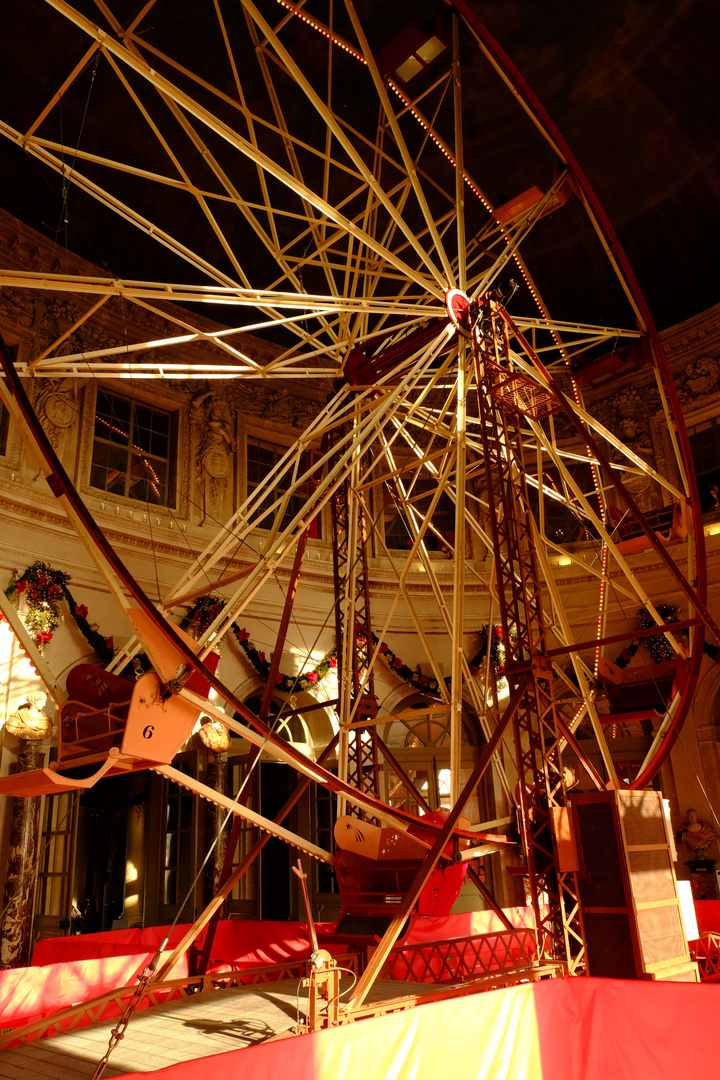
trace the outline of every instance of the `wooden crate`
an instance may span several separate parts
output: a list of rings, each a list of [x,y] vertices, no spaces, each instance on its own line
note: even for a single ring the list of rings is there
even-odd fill
[[[579,885],[586,939],[590,974],[603,977],[698,981],[697,968],[690,956],[682,922],[676,880],[660,791],[616,791],[573,795],[572,804],[580,860]]]

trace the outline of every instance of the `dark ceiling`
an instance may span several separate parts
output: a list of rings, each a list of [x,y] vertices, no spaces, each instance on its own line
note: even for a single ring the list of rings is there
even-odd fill
[[[517,65],[555,121],[595,189],[628,254],[659,328],[667,327],[720,301],[717,252],[720,239],[720,125],[716,119],[720,88],[717,8],[708,0],[608,0],[590,5],[560,0],[471,0],[470,5]],[[5,139],[0,139],[0,201],[6,210],[117,276],[182,281],[198,273],[81,193],[68,189],[61,178]],[[467,35],[463,38],[465,162],[497,206],[533,184],[550,185],[555,159],[505,87],[498,84]],[[42,0],[11,0],[4,8],[0,60],[0,120],[25,131],[89,46],[90,39]],[[117,155],[149,170],[160,170],[156,144],[122,98],[107,59],[93,57],[39,130],[48,139],[109,157]],[[596,271],[601,252],[587,258],[579,205],[573,200],[541,223],[525,251],[530,268],[552,311],[596,322],[616,319],[616,290]],[[158,0],[142,24],[145,41],[168,49],[178,61],[230,92],[232,80],[215,75],[223,60],[210,0]],[[357,5],[373,49],[380,50],[410,19],[426,28],[446,9],[437,1],[366,2]],[[180,200],[171,189],[147,190],[141,181],[125,177],[118,191],[169,230],[185,226]],[[378,111],[357,88],[354,72],[337,63],[334,105],[353,125],[374,124]],[[219,205],[216,212],[236,251],[253,252],[254,285],[264,286],[278,276],[265,251],[257,251],[248,223],[225,221],[226,208]],[[186,241],[226,273],[231,267],[215,238],[187,224]],[[288,86],[287,116],[312,141],[322,140],[322,121],[300,100],[294,107]],[[221,3],[229,33],[246,34],[239,4]],[[255,174],[232,175],[243,198],[259,199]],[[107,5],[126,26],[139,8],[125,0]],[[83,0],[77,5],[92,21],[111,29],[98,4]],[[306,70],[322,81],[322,67],[304,45]],[[451,191],[450,176],[439,163],[429,179]],[[209,187],[211,179],[203,164],[193,166],[193,182]],[[284,10],[273,0],[258,5],[277,23]],[[327,21],[329,4],[309,2],[304,9]],[[353,32],[340,4],[335,25],[348,38]],[[219,161],[233,169],[219,140],[207,138]],[[183,143],[170,118],[167,137],[175,149]],[[250,45],[238,51],[241,66],[255,59]],[[282,153],[281,138],[275,135],[266,152]],[[218,105],[218,114],[233,123],[233,111]],[[249,82],[250,105],[260,110]],[[477,225],[468,208],[471,231]],[[75,161],[67,148],[63,160]]]

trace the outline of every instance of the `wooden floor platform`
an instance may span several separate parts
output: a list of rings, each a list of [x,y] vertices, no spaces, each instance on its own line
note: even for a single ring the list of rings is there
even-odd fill
[[[113,1052],[102,1079],[129,1072],[157,1070],[177,1063],[237,1049],[263,1041],[292,1027],[304,1014],[304,1000],[296,979],[247,987],[210,991],[135,1014],[127,1027],[125,1036]],[[106,1049],[115,1020],[81,1028],[69,1034],[40,1040],[0,1052],[0,1080],[69,1080],[92,1076]],[[406,996],[436,993],[437,985],[378,980],[367,999],[368,1003],[387,1001]]]

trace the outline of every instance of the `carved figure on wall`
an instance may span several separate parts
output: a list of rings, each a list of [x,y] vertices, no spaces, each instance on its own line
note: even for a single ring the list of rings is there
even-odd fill
[[[694,364],[688,364],[685,369],[685,373],[687,381],[686,385],[694,396],[708,395],[720,389],[720,365],[717,359],[707,356],[703,356]]]
[[[45,301],[39,327],[39,339],[43,348],[48,345],[57,342],[80,317],[80,309],[74,301],[66,297],[51,294]]]
[[[212,391],[208,391],[192,401],[191,420],[198,428],[198,448],[196,458],[197,478],[203,489],[203,508],[206,515],[214,503],[219,503],[232,469],[232,456],[236,450],[236,441],[233,435],[233,418],[229,403],[223,398],[215,398]]]
[[[35,691],[27,695],[26,704],[18,708],[6,721],[5,729],[10,735],[31,741],[41,741],[47,738],[52,734],[53,726],[51,719],[42,711],[47,699],[45,692]]]
[[[5,288],[0,291],[0,312],[10,320],[14,325],[30,328],[35,324],[37,311],[37,302],[35,298],[14,290]]]
[[[652,452],[652,443],[649,434],[645,428],[643,423],[633,416],[625,416],[620,418],[619,423],[619,430],[624,442],[635,453],[639,456]]]
[[[652,466],[655,458],[653,443],[648,429],[646,420],[639,412],[640,405],[636,399],[636,394],[628,392],[617,396],[624,409],[631,405],[633,411],[620,413],[619,409],[613,409],[605,424],[621,438],[624,444],[638,457]],[[636,469],[631,459],[614,449],[610,455],[611,459],[628,470],[622,474],[622,482],[641,510],[647,512],[661,506],[655,484],[650,475]]]
[[[65,434],[78,420],[77,398],[79,381],[68,377],[60,380],[50,379],[40,379],[36,381],[35,410],[52,445],[57,452],[61,452]]]

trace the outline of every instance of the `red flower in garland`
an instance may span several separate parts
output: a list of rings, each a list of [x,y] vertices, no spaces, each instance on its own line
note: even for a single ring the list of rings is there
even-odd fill
[[[283,681],[283,675],[279,672],[277,672],[275,678],[275,686],[280,685]]]
[[[106,647],[111,650],[114,650],[114,642],[112,637],[108,637],[104,639]]]
[[[399,657],[395,657],[390,666],[397,671],[403,666]]]
[[[389,650],[387,645],[383,642],[380,646],[380,652],[383,654],[387,653]]]
[[[478,676],[479,671],[479,667],[474,665],[470,667],[470,674],[474,677]]]
[[[86,605],[83,604],[75,606],[74,613],[77,617],[86,619],[88,614],[88,609]]]
[[[236,636],[238,641],[242,643],[248,641],[249,636],[249,632],[244,628],[242,628],[237,631]]]
[[[316,683],[318,679],[318,674],[314,671],[310,671],[304,675],[304,678],[308,680],[312,684]]]
[[[23,580],[18,580],[15,587],[17,592],[21,594],[24,593],[27,587],[27,583]]]
[[[266,656],[264,652],[260,651],[259,653],[258,651],[257,657],[258,661],[262,663],[266,663]]]
[[[45,644],[52,640],[53,634],[49,631],[40,631],[35,637],[36,642],[39,644]]]
[[[336,669],[337,667],[337,660],[335,656],[329,658],[328,662],[330,670],[331,669]]]

